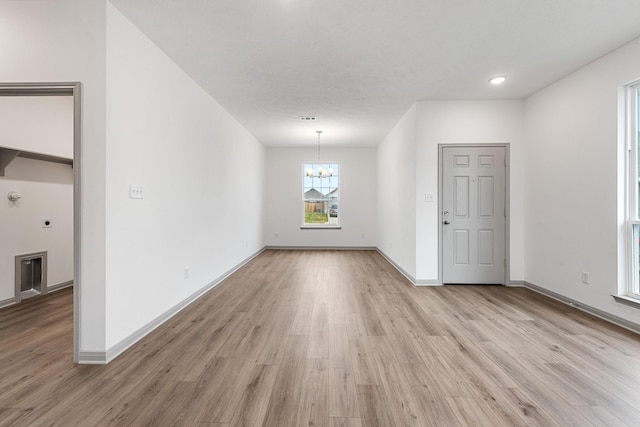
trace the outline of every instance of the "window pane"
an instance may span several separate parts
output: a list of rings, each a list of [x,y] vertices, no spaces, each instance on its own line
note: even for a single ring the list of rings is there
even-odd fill
[[[637,182],[636,187],[638,191],[636,198],[637,205],[636,206],[635,219],[640,219],[640,152],[640,107],[640,89],[636,89],[636,103],[635,132],[636,142],[635,140],[636,152],[636,180]]]
[[[339,165],[334,163],[320,163],[307,163],[303,164],[303,200],[304,224],[327,225],[339,225],[339,211],[338,207],[339,203]]]
[[[632,224],[632,244],[633,274],[633,286],[632,293],[636,294],[640,294],[640,287],[639,283],[640,271],[640,224]]]

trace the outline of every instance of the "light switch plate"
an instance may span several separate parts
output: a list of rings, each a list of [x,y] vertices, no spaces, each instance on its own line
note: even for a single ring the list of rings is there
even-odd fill
[[[130,199],[144,199],[144,190],[142,186],[138,186],[130,185],[130,189],[129,196]]]

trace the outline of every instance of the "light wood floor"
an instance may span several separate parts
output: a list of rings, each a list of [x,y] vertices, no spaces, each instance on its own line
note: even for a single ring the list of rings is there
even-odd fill
[[[71,361],[71,290],[65,290],[0,311],[0,426],[78,425],[293,426],[569,426],[640,426],[640,340],[638,336],[522,288],[471,286],[414,288],[374,251],[267,251],[107,366],[75,366]]]

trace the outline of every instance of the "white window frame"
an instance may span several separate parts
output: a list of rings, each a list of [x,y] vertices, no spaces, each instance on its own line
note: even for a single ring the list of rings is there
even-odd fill
[[[640,303],[640,276],[639,272],[640,266],[640,258],[638,239],[640,232],[634,234],[634,227],[640,227],[639,196],[638,162],[640,153],[638,147],[638,107],[638,97],[640,93],[640,79],[629,84],[625,88],[625,107],[626,111],[625,118],[626,162],[627,185],[626,222],[625,232],[627,240],[627,259],[626,268],[628,276],[624,296],[636,300]]]
[[[342,213],[341,199],[342,185],[342,165],[336,161],[324,161],[316,160],[314,161],[303,161],[301,165],[302,178],[301,193],[301,229],[341,229]],[[338,175],[337,173],[338,185],[338,196],[336,200],[338,209],[337,223],[313,224],[305,223],[305,187],[304,183],[305,175],[305,166],[310,164],[315,165],[323,164],[322,165],[328,164],[333,165],[337,165]],[[330,215],[330,211],[326,214]]]

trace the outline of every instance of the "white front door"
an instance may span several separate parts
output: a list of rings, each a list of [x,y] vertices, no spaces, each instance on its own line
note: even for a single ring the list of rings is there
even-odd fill
[[[441,255],[443,264],[443,283],[478,284],[505,284],[506,256],[505,243],[506,227],[506,148],[502,146],[480,146],[476,147],[462,146],[460,147],[442,147],[441,168],[442,192],[440,217],[442,233]]]

